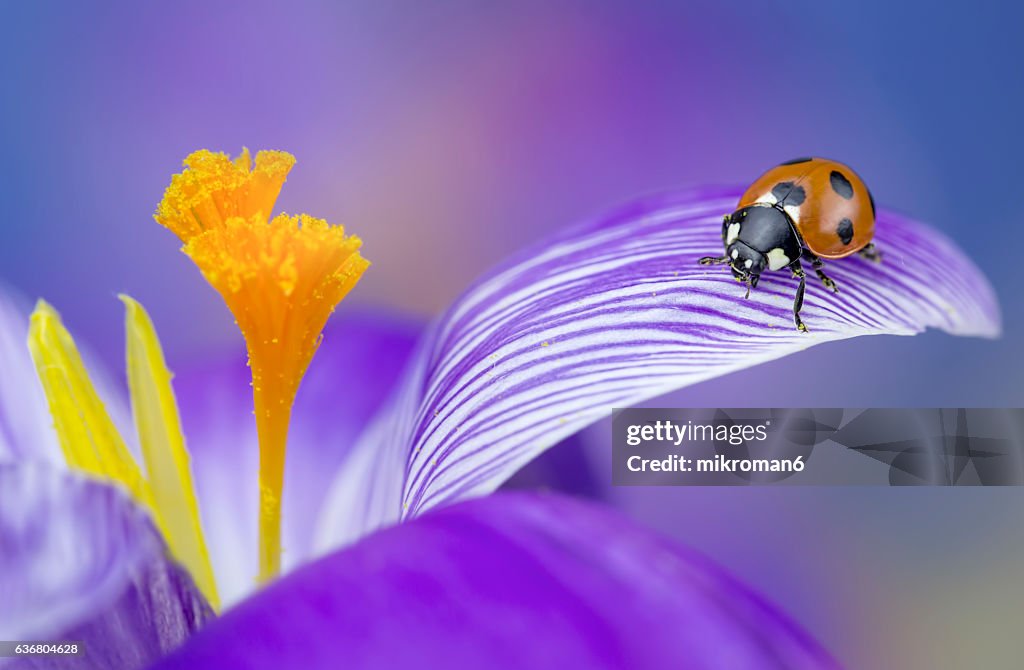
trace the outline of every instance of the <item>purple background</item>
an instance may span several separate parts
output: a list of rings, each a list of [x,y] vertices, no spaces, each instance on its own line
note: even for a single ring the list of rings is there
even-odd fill
[[[659,403],[737,406],[1024,406],[1018,243],[1024,92],[1024,10],[1019,3],[701,1],[686,3],[515,2],[499,7],[470,2],[260,3],[209,8],[207,3],[4,3],[0,15],[6,34],[0,46],[0,177],[4,208],[0,280],[55,303],[75,332],[116,365],[122,356],[122,313],[114,293],[124,290],[146,304],[159,328],[172,365],[241,348],[224,305],[150,217],[171,175],[191,149],[282,148],[300,159],[279,204],[346,224],[366,239],[366,254],[375,263],[351,301],[429,316],[444,306],[474,277],[505,255],[558,227],[645,192],[689,184],[749,181],[776,162],[811,153],[849,162],[870,184],[880,205],[912,214],[948,232],[985,268],[1001,299],[1007,329],[1001,341],[960,340],[934,333],[915,338],[875,338],[835,344],[692,389]],[[629,513],[702,549],[783,604],[853,667],[996,667],[1022,651],[1010,621],[1024,595],[1024,497],[1019,490],[670,490],[614,490],[613,497]],[[591,435],[606,446],[604,426]]]

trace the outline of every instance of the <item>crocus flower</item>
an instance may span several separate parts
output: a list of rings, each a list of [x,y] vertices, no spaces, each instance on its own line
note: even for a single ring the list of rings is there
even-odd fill
[[[319,518],[316,538],[300,538],[289,564],[328,554],[236,605],[165,662],[167,667],[213,667],[220,655],[249,667],[392,667],[396,664],[543,667],[559,665],[702,667],[832,667],[833,662],[774,609],[700,560],[585,505],[529,496],[506,496],[434,510],[491,491],[531,458],[610,411],[659,394],[833,340],[869,334],[913,334],[932,326],[960,335],[996,336],[1001,325],[992,290],[975,266],[948,240],[921,224],[881,211],[876,242],[887,255],[881,266],[853,258],[829,266],[841,295],[809,288],[803,315],[812,332],[798,333],[787,324],[792,289],[784,279],[766,278],[749,300],[727,274],[696,264],[720,245],[720,216],[734,206],[739,190],[709,188],[638,201],[595,221],[560,232],[487,274],[442,315],[419,341],[384,406],[365,401],[361,415],[340,411],[378,370],[368,355],[362,367],[312,368],[327,384],[317,412],[306,418],[325,430],[292,429],[288,457],[315,464],[320,453],[333,481],[327,495],[304,496],[305,509],[285,509],[284,520]],[[215,615],[217,590],[238,571],[270,581],[279,569],[282,494],[306,482],[285,476],[284,449],[293,400],[329,312],[365,269],[355,241],[310,218],[269,218],[291,160],[278,154],[236,159],[201,152],[172,183],[157,218],[186,242],[185,250],[222,295],[243,329],[253,367],[259,459],[259,525],[221,514],[242,499],[256,500],[255,476],[247,479],[244,459],[211,455],[257,453],[244,426],[244,388],[226,394],[239,422],[226,430],[187,434],[196,457],[197,505],[173,390],[152,324],[140,305],[128,299],[128,371],[133,413],[148,476],[135,466],[130,443],[117,428],[117,392],[104,391],[105,406],[56,311],[42,303],[34,315],[33,348],[71,476],[35,463],[53,439],[41,425],[22,352],[9,345],[22,316],[1,309],[0,433],[9,465],[0,470],[0,581],[14,606],[0,618],[0,633],[7,639],[75,637],[84,641],[91,667],[143,667],[178,645]],[[258,573],[217,557],[239,555],[239,549],[260,557]],[[179,384],[184,425],[191,424],[192,401]],[[361,434],[346,454],[333,438]]]

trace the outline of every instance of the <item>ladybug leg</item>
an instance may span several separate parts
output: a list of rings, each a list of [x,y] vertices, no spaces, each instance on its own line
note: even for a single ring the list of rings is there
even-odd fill
[[[833,293],[838,293],[839,290],[834,280],[827,276],[822,269],[824,265],[823,261],[809,250],[805,248],[802,251],[802,257],[810,262],[817,276],[827,288],[833,291]]]
[[[799,283],[793,305],[793,313],[795,325],[800,332],[808,332],[807,328],[800,317],[800,310],[802,309],[805,291],[806,281],[806,275],[798,259],[790,266],[794,277],[799,279]]]
[[[719,257],[704,257],[699,260],[699,265],[709,265],[726,264],[730,262],[730,257],[726,255]]]
[[[882,261],[882,253],[875,247],[874,243],[870,243],[858,252],[860,256],[872,262],[879,263]]]

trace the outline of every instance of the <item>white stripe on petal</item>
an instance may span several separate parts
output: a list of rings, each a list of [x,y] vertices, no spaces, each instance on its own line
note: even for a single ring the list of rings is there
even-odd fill
[[[600,220],[564,232],[485,276],[449,309],[426,338],[395,398],[362,438],[335,483],[320,523],[318,546],[322,549],[346,543],[377,527],[467,497],[490,492],[539,453],[619,407],[628,406],[672,390],[791,354],[819,343],[872,334],[912,335],[932,326],[957,335],[994,337],[1000,332],[1000,317],[993,290],[978,269],[947,238],[923,225],[886,213],[881,213],[875,241],[885,257],[880,265],[855,257],[826,264],[843,293],[834,296],[811,275],[802,316],[811,333],[798,333],[791,320],[796,281],[786,272],[766,273],[748,301],[726,267],[697,265],[699,257],[722,254],[721,216],[733,209],[740,191],[722,190],[669,195],[629,205]]]

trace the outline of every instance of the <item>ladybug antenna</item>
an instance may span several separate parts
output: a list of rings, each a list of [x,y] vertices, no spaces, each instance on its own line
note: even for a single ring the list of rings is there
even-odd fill
[[[754,284],[753,276],[751,274],[747,274],[745,282],[746,286],[746,290],[745,299],[748,299],[751,289]]]

